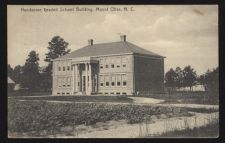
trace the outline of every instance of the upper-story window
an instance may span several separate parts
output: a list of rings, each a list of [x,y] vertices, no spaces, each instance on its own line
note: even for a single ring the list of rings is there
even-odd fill
[[[58,67],[58,71],[61,71],[61,67]]]
[[[126,57],[122,57],[122,66],[125,67],[126,67],[127,59]]]
[[[108,68],[108,65],[105,65],[105,68]]]
[[[70,66],[67,66],[67,70],[70,71]]]
[[[65,71],[65,66],[63,66],[63,71]]]
[[[111,64],[111,68],[114,68],[114,64]]]

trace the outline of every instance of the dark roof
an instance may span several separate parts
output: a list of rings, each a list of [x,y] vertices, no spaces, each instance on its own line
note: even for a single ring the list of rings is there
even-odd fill
[[[121,42],[116,42],[97,44],[89,45],[74,51],[70,53],[60,57],[57,59],[63,59],[79,57],[94,56],[106,55],[115,54],[131,53],[142,54],[151,56],[156,57],[164,57],[157,54],[139,47],[129,42],[125,41],[119,41]]]

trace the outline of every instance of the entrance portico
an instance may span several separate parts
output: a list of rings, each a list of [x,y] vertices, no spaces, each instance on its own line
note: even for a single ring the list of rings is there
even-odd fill
[[[95,59],[91,57],[86,57],[84,58],[79,58],[73,59],[72,64],[72,83],[73,81],[72,93],[75,94],[90,95],[94,93],[97,93],[98,89],[98,83],[97,85],[98,77],[98,70],[95,69],[98,69],[98,60]]]

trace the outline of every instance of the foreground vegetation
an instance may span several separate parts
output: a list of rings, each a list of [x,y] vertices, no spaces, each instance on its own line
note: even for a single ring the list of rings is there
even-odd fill
[[[83,124],[86,125],[93,125],[98,122],[104,122],[112,120],[120,120],[125,119],[129,123],[137,123],[142,122],[147,119],[151,119],[152,116],[159,116],[163,114],[168,117],[181,116],[185,116],[190,115],[185,109],[174,107],[148,106],[128,104],[117,104],[89,103],[55,103],[43,101],[19,101],[15,99],[9,99],[8,104],[8,132],[31,133],[38,134],[44,130],[51,133],[59,132],[62,127],[69,126],[74,127],[74,126]]]
[[[219,136],[219,122],[217,121],[202,127],[196,128],[190,129],[192,128],[188,128],[184,130],[177,130],[169,132],[164,133],[157,137],[213,137],[215,138]]]

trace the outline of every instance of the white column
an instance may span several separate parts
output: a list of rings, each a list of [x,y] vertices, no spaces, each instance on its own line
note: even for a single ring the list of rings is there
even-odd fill
[[[74,83],[75,83],[74,74],[74,66],[72,64],[72,81],[73,85],[72,86],[72,91],[73,93],[71,94],[74,94],[74,88],[75,84]]]
[[[92,91],[92,76],[91,63],[89,63],[89,93],[93,92]]]
[[[75,91],[78,92],[78,66],[79,65],[75,64],[75,82],[74,83],[75,87]]]
[[[88,66],[88,63],[85,63],[85,91],[87,95],[88,91],[88,68],[87,70]]]

